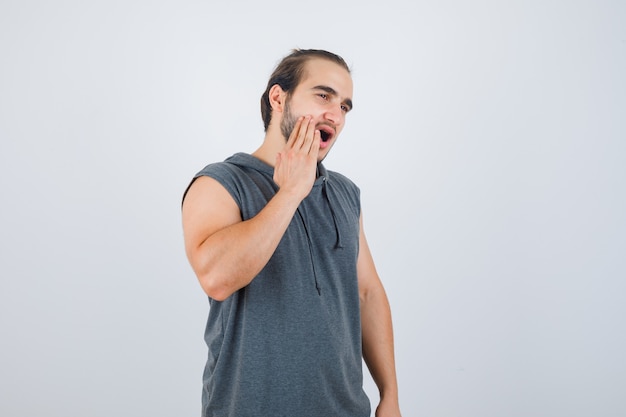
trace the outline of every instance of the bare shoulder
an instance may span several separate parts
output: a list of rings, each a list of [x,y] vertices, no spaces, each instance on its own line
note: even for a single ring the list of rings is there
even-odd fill
[[[242,221],[240,210],[230,193],[216,180],[210,177],[203,176],[196,179],[187,191],[182,207],[182,216],[185,245],[189,248],[198,246],[214,233],[228,226]]]

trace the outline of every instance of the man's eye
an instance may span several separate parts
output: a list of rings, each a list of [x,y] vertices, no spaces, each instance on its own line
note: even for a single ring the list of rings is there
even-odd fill
[[[318,96],[325,100],[329,99],[328,98],[328,95],[324,93],[317,94],[320,95]]]
[[[342,105],[341,108],[344,113],[346,113],[350,110],[348,106]]]

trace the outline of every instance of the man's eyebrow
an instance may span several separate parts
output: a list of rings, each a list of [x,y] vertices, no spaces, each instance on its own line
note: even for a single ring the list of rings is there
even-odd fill
[[[321,90],[329,94],[336,96],[338,95],[337,91],[333,88],[329,86],[323,85],[318,85],[312,88],[315,90]],[[348,98],[344,100],[344,104],[349,107],[350,110],[353,109],[353,104],[351,99]]]

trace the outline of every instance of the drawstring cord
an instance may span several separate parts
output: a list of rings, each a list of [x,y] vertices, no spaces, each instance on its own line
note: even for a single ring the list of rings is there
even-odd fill
[[[335,211],[334,212],[333,206],[328,195],[327,186],[327,178],[325,175],[323,178],[323,189],[322,189],[324,197],[326,200],[330,209],[331,215],[333,219],[336,235],[336,239],[335,248],[343,248],[343,244],[341,240],[341,235],[338,224]]]
[[[306,221],[299,208],[296,211],[301,221],[305,231],[307,237],[309,249],[309,254],[311,258],[311,263],[313,270],[315,285],[318,295],[321,295],[321,288],[318,281],[317,276],[317,272],[315,266],[315,261],[313,258],[313,254],[311,251],[312,245],[311,238],[308,225]]]

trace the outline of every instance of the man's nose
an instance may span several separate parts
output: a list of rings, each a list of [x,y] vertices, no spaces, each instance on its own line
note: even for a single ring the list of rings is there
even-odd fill
[[[332,105],[326,112],[324,116],[326,120],[337,126],[342,124],[343,120],[343,114],[340,103]]]

